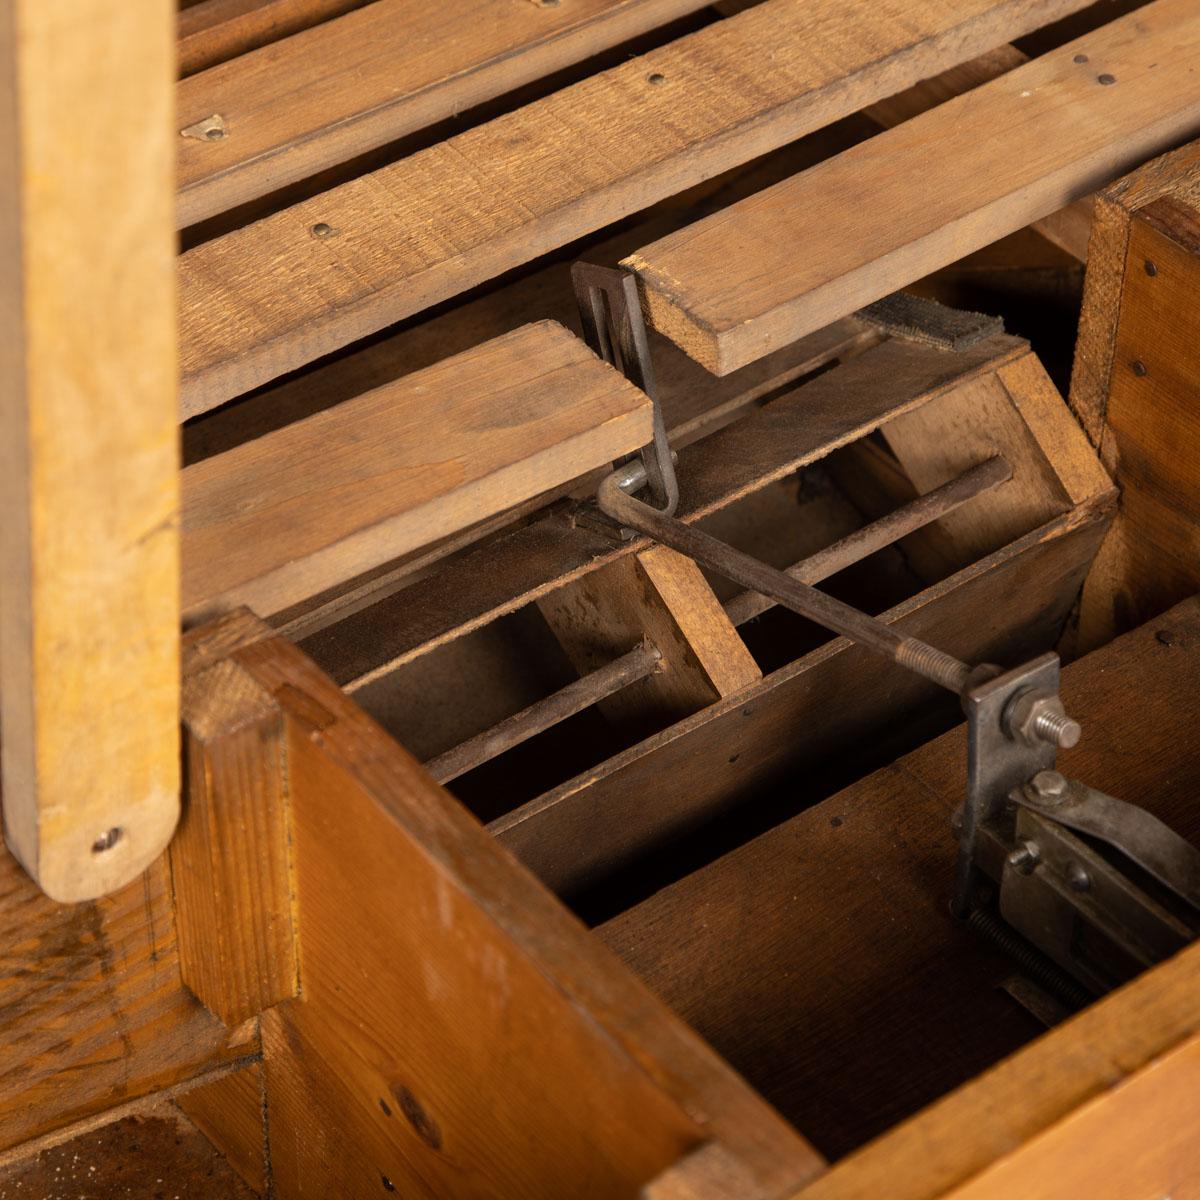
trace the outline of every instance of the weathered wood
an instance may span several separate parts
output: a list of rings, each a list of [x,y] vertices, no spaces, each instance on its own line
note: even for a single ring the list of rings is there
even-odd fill
[[[776,186],[638,252],[626,262],[638,273],[650,322],[715,373],[723,374],[1077,199],[1130,167],[1200,129],[1200,82],[1191,68],[1200,45],[1200,16],[1191,0],[1158,0],[1140,10],[945,103]],[[888,219],[865,222],[859,197],[873,195]],[[804,247],[788,271],[779,270],[780,246]],[[822,215],[814,234],[813,213]]]
[[[946,907],[953,879],[951,817],[964,789],[966,742],[960,727],[687,877],[600,928],[599,935],[831,1157],[843,1154],[1015,1050],[1036,1033],[1036,1025],[995,988],[1015,967],[951,919]],[[814,1198],[884,1195],[902,1200],[937,1198],[1199,1028],[1200,1016],[1188,1001],[1200,971],[1200,956],[1193,950],[1095,1007],[846,1162],[810,1188]],[[1200,684],[1200,605],[1192,600],[1156,624],[1066,669],[1063,696],[1086,730],[1081,746],[1062,756],[1063,769],[1107,791],[1139,800],[1191,838],[1200,830],[1194,799],[1200,776],[1182,700]],[[1154,1191],[1061,1187],[1055,1195],[1155,1195]],[[1128,687],[1147,700],[1139,712],[1127,703]]]
[[[258,1196],[268,1195],[268,1174],[264,1084],[262,1065],[257,1062],[192,1089],[177,1097],[176,1104],[219,1151],[222,1157]]]
[[[685,833],[698,829],[745,798],[802,777],[802,773],[885,733],[889,724],[940,696],[937,687],[838,638],[764,678],[760,685],[713,706],[623,752],[489,824],[489,832],[559,894],[575,894]],[[883,619],[972,663],[1030,654],[1053,646],[1112,512],[1108,496],[1078,508],[883,615]]]
[[[231,1028],[298,993],[299,966],[291,881],[282,712],[271,696],[234,662],[225,659],[184,677],[182,710],[187,778],[185,814],[170,849],[182,978],[212,1012]]]
[[[647,444],[652,437],[650,401],[576,338],[550,321],[521,329],[361,397],[186,469],[183,484],[183,609],[192,620],[244,602],[265,616],[404,552],[426,544]]]
[[[694,561],[659,545],[625,556],[538,601],[540,610],[580,674],[597,670],[647,640],[660,654],[658,668],[650,675],[598,703],[601,710],[627,732],[646,733],[679,720],[724,697],[745,689],[761,678],[761,672]]]
[[[824,0],[772,0],[762,6],[685,37],[186,253],[180,262],[184,411],[197,413],[669,195],[784,144],[1001,41],[1082,6],[1082,0],[932,0],[885,20],[874,5]],[[761,50],[772,46],[770,70],[762,70]]]
[[[1079,649],[1090,649],[1200,589],[1200,507],[1196,499],[1200,476],[1200,366],[1196,355],[1200,324],[1192,298],[1200,282],[1200,144],[1194,143],[1144,167],[1100,195],[1070,398],[1122,491],[1122,508],[1085,587],[1078,631]]]
[[[178,62],[180,75],[186,77],[294,34],[362,6],[371,0],[201,0],[182,9],[178,18]]]
[[[290,644],[272,639],[237,648],[233,656],[285,709],[304,982],[302,998],[264,1014],[264,1056],[274,1185],[279,1195],[371,1195],[378,1190],[460,1192],[465,1184],[499,1197],[628,1194],[706,1139],[722,1142],[773,1195],[812,1176],[820,1161],[718,1058],[661,1007],[392,742]],[[508,1103],[495,1104],[495,1088],[503,1088]]]
[[[826,455],[835,447],[865,436],[896,413],[924,404],[1029,351],[1019,340],[1000,335],[959,355],[912,343],[890,341],[874,346],[682,451],[678,470],[683,486],[679,512],[685,520],[699,520]],[[420,581],[377,606],[373,612],[330,628],[304,643],[307,650],[346,687],[358,688],[408,661],[573,581],[618,556],[644,547],[642,539],[618,548],[608,536],[574,526],[558,513],[467,551],[447,570]]]
[[[187,129],[219,113],[227,131],[222,138],[185,137],[179,142],[177,220],[181,226],[195,223],[397,139],[702,7],[707,0],[575,0],[567,4],[509,3],[498,6],[490,0],[457,0],[451,12],[437,0],[380,0],[186,80],[178,87],[178,128]]]
[[[47,899],[6,852],[0,851],[0,1094],[0,1151],[257,1052],[257,1034],[253,1026],[230,1033],[181,982],[169,875],[164,860],[155,863],[141,879],[96,902],[63,907]]]

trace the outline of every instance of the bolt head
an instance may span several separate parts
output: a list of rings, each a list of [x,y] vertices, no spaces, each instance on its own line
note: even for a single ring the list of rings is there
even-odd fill
[[[1085,868],[1077,862],[1072,862],[1067,870],[1067,881],[1072,890],[1078,893],[1085,893],[1090,891],[1092,884],[1091,877]]]
[[[1038,798],[1050,800],[1057,800],[1062,798],[1066,793],[1068,785],[1067,781],[1063,775],[1056,771],[1050,770],[1043,770],[1034,775],[1030,783],[1031,789]]]
[[[1035,842],[1027,840],[1016,847],[1007,857],[1008,864],[1022,874],[1028,875],[1036,868],[1041,858],[1040,849]]]

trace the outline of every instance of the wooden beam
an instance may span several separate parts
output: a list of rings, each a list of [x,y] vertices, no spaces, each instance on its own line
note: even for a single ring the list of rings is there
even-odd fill
[[[1195,353],[1200,322],[1192,297],[1200,284],[1200,143],[1194,143],[1152,162],[1099,195],[1093,257],[1089,262],[1071,392],[1071,404],[1090,432],[1123,494],[1121,510],[1085,586],[1080,615],[1077,649],[1090,650],[1200,589],[1200,505],[1197,501],[1200,453],[1200,370]]]
[[[632,555],[625,556],[539,600],[539,608],[580,675],[605,666],[646,640],[661,654],[657,671],[600,702],[599,707],[629,736],[664,727],[726,696],[737,693],[761,679],[761,673],[696,563],[663,546],[652,546]]]
[[[1191,0],[1160,0],[943,104],[774,187],[645,248],[625,261],[638,274],[651,323],[717,374],[724,374],[1088,194],[1115,175],[1200,129],[1200,78],[1192,68],[1200,45],[1200,14]],[[880,219],[864,218],[863,195],[879,206]],[[791,249],[788,270],[779,270],[780,247]]]
[[[567,4],[544,5],[527,2],[497,6],[489,0],[458,0],[451,11],[438,0],[380,0],[188,79],[179,85],[177,108],[180,129],[178,223],[186,227],[445,119],[702,7],[708,0],[575,0]],[[219,114],[224,136],[214,139],[186,131]]]
[[[774,149],[965,58],[1082,6],[1083,0],[927,0],[886,20],[869,0],[774,0],[723,21],[195,249],[180,258],[184,412],[203,412],[249,389],[713,175]],[[762,65],[765,46],[771,47],[769,70]]]
[[[37,0],[5,0],[0,6],[0,419],[5,430],[0,465],[0,688],[5,836],[10,848],[47,894],[63,902],[104,895],[140,874],[165,848],[179,814],[178,657],[178,489],[172,127],[174,7],[169,1],[79,0],[69,11]]]
[[[183,482],[183,607],[191,620],[244,602],[265,616],[402,553],[429,543],[646,445],[652,438],[649,399],[558,324],[543,322],[526,326],[430,368],[186,469]]]
[[[771,1196],[801,1184],[821,1166],[819,1157],[525,873],[390,739],[288,642],[273,638],[234,650],[235,659],[284,708],[304,979],[303,996],[264,1015],[264,1057],[273,1183],[280,1196],[447,1193],[469,1179],[496,1198],[629,1195],[701,1142],[717,1140]],[[228,644],[220,625],[203,636]],[[495,1104],[495,1087],[501,1087],[510,1101]]]

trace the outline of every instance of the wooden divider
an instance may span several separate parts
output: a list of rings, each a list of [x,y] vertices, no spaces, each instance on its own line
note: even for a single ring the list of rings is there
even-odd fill
[[[210,409],[236,395],[670,195],[797,138],[964,59],[1083,6],[1083,0],[926,0],[890,15],[868,0],[772,0],[211,242],[183,254],[180,266],[184,410],[189,415]]]
[[[177,370],[172,170],[173,4],[168,0],[75,0],[68,19],[60,6],[39,0],[5,0],[0,6],[0,446],[0,716],[3,726],[3,817],[7,844],[46,893],[61,902],[96,898],[137,877],[163,851],[179,814]]]
[[[1200,14],[1192,0],[1160,0],[852,148],[828,161],[645,248],[625,261],[639,276],[650,322],[716,374],[725,374],[998,238],[1062,208],[1146,158],[1200,131],[1200,78],[1192,68],[1200,48]],[[887,210],[887,219],[863,219],[864,199]],[[789,270],[779,270],[781,252],[787,253]]]

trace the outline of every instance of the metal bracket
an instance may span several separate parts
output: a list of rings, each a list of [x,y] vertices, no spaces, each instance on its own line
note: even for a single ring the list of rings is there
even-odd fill
[[[577,261],[572,268],[572,278],[585,341],[599,357],[616,368],[650,398],[653,408],[653,441],[640,452],[650,493],[657,508],[667,515],[673,514],[678,505],[679,490],[664,420],[659,402],[647,334],[635,277],[628,272]]]

